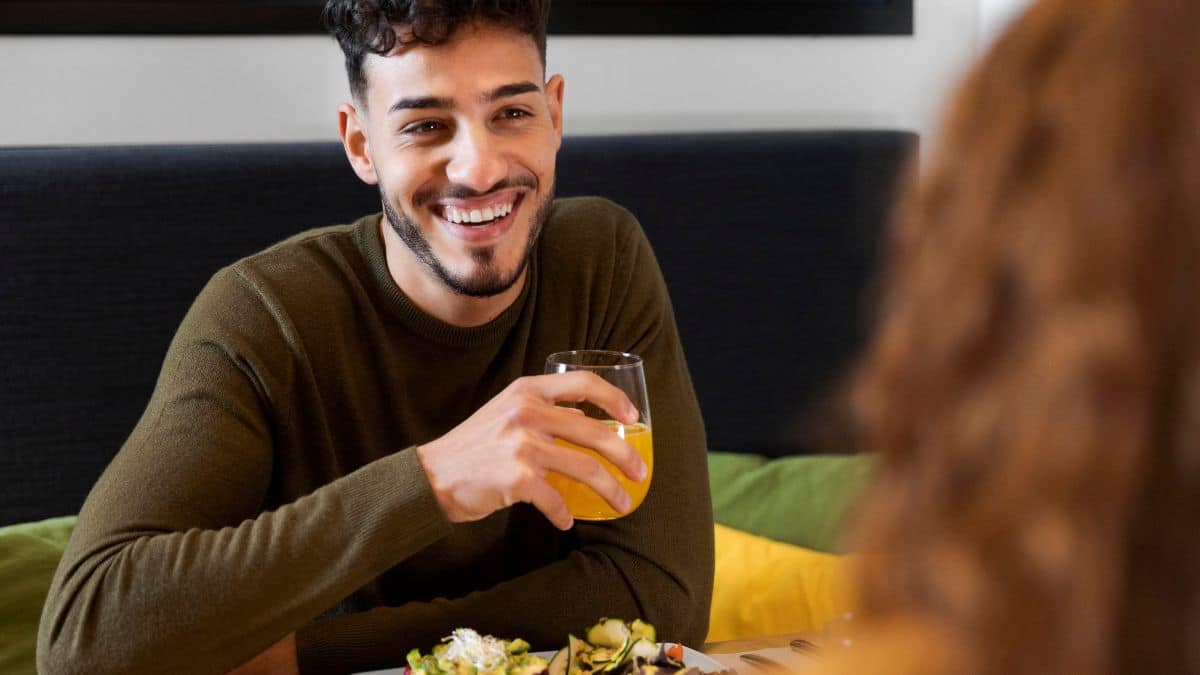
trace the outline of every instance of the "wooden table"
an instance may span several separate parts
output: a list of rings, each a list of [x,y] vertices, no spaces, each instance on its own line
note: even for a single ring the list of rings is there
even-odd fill
[[[788,644],[795,639],[804,639],[816,645],[820,645],[821,635],[817,632],[803,632],[708,643],[703,646],[702,651],[729,669],[748,675],[767,675],[770,671],[742,660],[741,655],[747,653],[755,653],[778,662],[794,670],[811,664],[813,656],[795,651]]]

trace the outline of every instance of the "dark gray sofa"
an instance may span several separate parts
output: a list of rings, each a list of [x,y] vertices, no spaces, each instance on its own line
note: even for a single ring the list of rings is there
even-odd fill
[[[343,222],[379,209],[376,191],[357,182],[336,143],[0,149],[0,525],[76,513],[88,490],[133,427],[151,392],[168,340],[198,290],[217,268],[303,229]],[[559,195],[601,194],[629,207],[646,228],[666,277],[713,449],[778,456],[815,450],[805,412],[823,398],[859,345],[865,328],[863,296],[898,174],[917,144],[911,133],[840,131],[655,135],[568,138],[559,157]]]

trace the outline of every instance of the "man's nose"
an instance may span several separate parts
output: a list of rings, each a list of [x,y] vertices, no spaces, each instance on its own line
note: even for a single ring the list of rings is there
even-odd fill
[[[487,131],[464,129],[454,145],[452,155],[446,169],[447,176],[451,183],[469,187],[479,192],[485,192],[505,178],[507,174],[507,162],[494,138]]]

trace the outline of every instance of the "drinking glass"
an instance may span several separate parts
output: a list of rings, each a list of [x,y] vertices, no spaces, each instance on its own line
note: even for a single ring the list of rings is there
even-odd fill
[[[546,360],[545,373],[559,373],[580,370],[590,371],[622,390],[639,412],[639,420],[633,424],[624,424],[613,419],[608,412],[588,402],[560,404],[579,409],[589,417],[603,421],[619,436],[632,446],[646,464],[647,472],[643,481],[632,481],[618,468],[596,451],[556,438],[556,444],[587,454],[597,459],[608,472],[613,475],[631,498],[631,513],[642,503],[648,490],[653,472],[653,459],[651,421],[642,357],[629,353],[599,350],[576,350],[551,354]],[[546,479],[561,495],[574,518],[585,520],[611,520],[625,515],[612,508],[606,500],[585,484],[552,471]]]

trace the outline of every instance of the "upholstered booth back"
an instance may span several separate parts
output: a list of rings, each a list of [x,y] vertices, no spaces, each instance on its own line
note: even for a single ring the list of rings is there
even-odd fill
[[[336,143],[0,149],[0,525],[75,512],[144,409],[171,335],[198,291],[216,269],[303,229],[344,222],[379,209],[378,192],[356,180]],[[861,300],[899,170],[917,143],[911,133],[849,131],[704,134],[568,138],[559,156],[559,195],[602,194],[628,207],[645,226],[667,280],[713,449],[774,455],[806,452],[803,411],[826,392],[860,343],[865,323]]]

